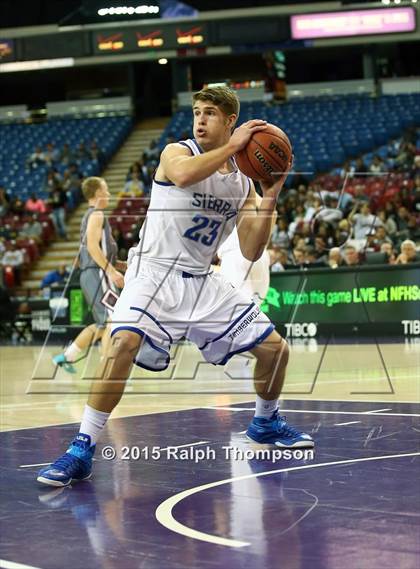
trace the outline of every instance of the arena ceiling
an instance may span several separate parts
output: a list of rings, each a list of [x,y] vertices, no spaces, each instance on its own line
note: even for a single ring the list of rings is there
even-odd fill
[[[0,0],[0,29],[15,27],[36,26],[51,24],[56,24],[63,21],[67,24],[93,22],[87,18],[89,13],[96,13],[98,7],[121,6],[135,6],[141,4],[155,4],[155,0],[112,0],[33,0],[29,2],[20,0]],[[187,0],[181,1],[199,12],[230,9],[253,8],[267,6],[302,4],[317,4],[320,0]],[[158,0],[158,3],[167,4],[176,0]],[[342,0],[343,5],[353,0]],[[324,6],[330,0],[323,0]],[[358,5],[364,0],[357,0]],[[332,0],[332,4],[338,4]]]

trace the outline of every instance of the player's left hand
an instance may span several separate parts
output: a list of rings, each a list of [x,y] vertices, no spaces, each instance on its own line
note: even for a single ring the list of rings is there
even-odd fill
[[[287,177],[293,165],[294,156],[292,154],[292,157],[285,172],[278,176],[272,176],[273,182],[263,180],[259,182],[261,186],[263,197],[268,197],[277,198],[278,195],[283,187]]]

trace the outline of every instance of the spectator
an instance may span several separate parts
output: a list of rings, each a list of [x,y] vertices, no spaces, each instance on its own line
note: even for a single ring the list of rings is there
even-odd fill
[[[155,140],[152,140],[150,144],[148,149],[145,150],[144,154],[146,158],[147,162],[157,162],[159,158],[160,152],[157,144]]]
[[[274,248],[268,250],[270,258],[270,272],[279,272],[283,271],[288,263],[288,254],[286,249],[278,249]]]
[[[10,204],[10,213],[19,216],[19,217],[23,215],[25,209],[25,205],[23,201],[19,198],[17,197],[13,199],[12,200]]]
[[[80,143],[77,148],[75,154],[77,161],[82,161],[89,160],[90,158],[90,154],[87,148],[86,147],[84,142],[80,142]]]
[[[395,264],[396,262],[396,257],[392,244],[387,242],[383,242],[380,247],[380,252],[382,253],[386,253],[388,257],[388,260],[389,264]]]
[[[386,242],[392,245],[392,241],[387,235],[386,229],[383,225],[381,226],[376,227],[374,235],[375,235],[375,242],[377,246],[378,250],[380,250],[381,245]]]
[[[326,253],[327,247],[326,239],[319,235],[315,237],[314,248],[317,262],[319,263],[326,264],[327,262],[327,257]]]
[[[140,162],[141,161],[137,161],[133,163],[132,163],[130,167],[127,175],[126,180],[127,181],[131,179],[134,172],[136,172],[139,176],[140,178],[142,165]]]
[[[324,254],[320,256],[317,250],[313,246],[309,246],[305,248],[305,263],[310,265],[319,267],[321,266],[325,266],[324,260],[325,256]]]
[[[90,157],[91,160],[96,161],[99,163],[103,160],[102,159],[103,154],[101,150],[98,146],[95,140],[94,139],[91,143],[89,151]]]
[[[64,263],[61,263],[58,269],[50,271],[45,275],[41,283],[40,288],[43,289],[48,288],[52,286],[66,281],[70,274],[66,267]]]
[[[132,179],[127,181],[125,185],[124,190],[121,197],[141,197],[144,193],[144,186],[143,182],[139,178],[139,174],[134,170],[132,174]]]
[[[32,154],[28,157],[27,161],[27,165],[28,167],[33,169],[45,164],[45,157],[40,146],[37,146]]]
[[[45,185],[45,191],[49,191],[62,182],[62,178],[60,174],[58,172],[56,168],[51,168],[47,173],[47,177]]]
[[[328,264],[330,268],[335,269],[343,265],[343,259],[341,253],[341,251],[339,247],[334,247],[329,251],[328,260]]]
[[[395,159],[395,166],[399,171],[411,169],[414,161],[415,151],[416,150],[414,145],[408,142],[403,142],[400,146],[399,152]]]
[[[366,236],[368,231],[382,223],[375,215],[371,214],[370,208],[367,202],[361,205],[357,201],[355,205],[349,216],[349,220],[352,221],[354,220],[354,238],[358,240],[363,240]],[[359,209],[360,213],[356,213]]]
[[[364,185],[360,184],[357,184],[354,189],[354,201],[356,206],[357,202],[362,203],[364,202],[369,203],[369,199],[367,195],[365,193],[365,189]]]
[[[62,187],[58,185],[50,192],[49,197],[49,203],[52,209],[52,215],[51,215],[57,234],[61,237],[67,240],[67,229],[65,221],[66,212],[65,207],[67,200],[66,194]]]
[[[58,161],[59,155],[58,151],[55,148],[53,143],[49,143],[46,145],[46,149],[44,153],[44,159],[48,166],[51,167],[54,163]]]
[[[364,174],[368,172],[368,169],[362,157],[359,157],[355,162],[354,166],[351,169],[351,173],[356,177],[360,174]]]
[[[12,229],[11,225],[9,224],[0,224],[0,238],[2,238],[6,240],[10,240],[16,238],[17,236],[16,231]]]
[[[30,221],[25,223],[24,224],[20,232],[20,236],[25,237],[29,239],[33,239],[36,243],[40,244],[42,241],[42,225],[38,220],[35,214]]]
[[[351,169],[351,165],[349,160],[346,160],[344,163],[342,168],[340,172],[340,178],[345,179],[348,175],[352,173]]]
[[[305,262],[306,253],[305,249],[299,248],[295,248],[293,251],[293,260],[295,265],[303,265]]]
[[[334,236],[336,245],[339,247],[343,246],[351,236],[351,226],[348,219],[343,219],[339,222]]]
[[[397,213],[394,218],[396,223],[397,229],[396,236],[398,240],[403,240],[409,238],[409,220],[410,216],[409,212],[407,208],[403,206],[398,208]]]
[[[417,253],[415,243],[411,240],[406,239],[401,245],[401,251],[400,255],[396,258],[396,264],[404,264],[418,262],[420,261],[420,257]]]
[[[32,213],[42,213],[40,214],[46,213],[47,209],[47,207],[43,199],[37,197],[35,193],[32,193],[30,197],[26,202],[25,205],[25,210]]]
[[[73,170],[69,168],[64,171],[63,176],[62,187],[66,194],[68,198],[68,205],[69,209],[74,209],[80,201],[81,197],[81,182],[82,178],[81,174],[77,171],[77,165],[75,169],[73,164],[72,166]]]
[[[386,234],[391,236],[396,234],[397,230],[397,226],[395,221],[392,216],[387,216],[387,212],[386,211],[382,209],[377,211],[377,216],[382,223],[383,227],[385,228]]]
[[[0,185],[0,217],[1,217],[5,216],[8,212],[10,208],[10,199],[4,187]]]
[[[276,224],[273,229],[271,236],[271,242],[273,247],[279,247],[288,249],[290,242],[288,232],[288,226],[286,218],[279,217]]]
[[[69,144],[65,143],[61,152],[59,158],[60,163],[67,166],[75,160],[75,156],[72,150],[69,145]]]
[[[80,192],[83,176],[81,172],[80,172],[77,164],[75,163],[71,163],[68,168],[69,172],[69,177],[71,182],[70,187],[71,190],[76,189]]]
[[[420,239],[420,225],[417,220],[416,216],[413,214],[409,216],[407,224],[408,238],[415,241],[419,241]]]
[[[25,260],[24,253],[22,250],[17,248],[15,240],[6,244],[6,250],[1,260],[2,267],[12,267],[14,272],[15,277],[15,281],[17,284],[21,284],[21,275]]]
[[[345,246],[344,255],[345,264],[348,266],[355,266],[360,264],[360,258],[359,253],[355,247],[350,245]]]
[[[385,170],[385,166],[381,158],[377,155],[375,155],[369,168],[369,172],[370,172],[374,174],[379,174],[384,172]]]
[[[414,159],[413,164],[410,170],[410,178],[416,180],[416,177],[420,183],[420,154],[414,157]]]

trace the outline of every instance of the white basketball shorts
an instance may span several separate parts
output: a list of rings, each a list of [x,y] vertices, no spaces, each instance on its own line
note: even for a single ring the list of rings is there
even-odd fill
[[[142,260],[141,266],[135,261],[130,264],[125,276],[125,285],[112,313],[111,336],[115,336],[120,330],[128,330],[139,334],[142,338],[141,348],[132,360],[139,366],[154,371],[165,370],[169,363],[169,352],[171,344],[185,338],[196,344],[207,361],[214,364],[223,365],[235,354],[248,351],[260,343],[274,330],[274,326],[257,305],[230,284],[220,273],[203,276],[194,276],[178,270],[169,270],[156,264],[146,263]]]

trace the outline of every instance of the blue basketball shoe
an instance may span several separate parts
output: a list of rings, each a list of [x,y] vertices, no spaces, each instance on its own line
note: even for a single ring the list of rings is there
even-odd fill
[[[73,365],[72,362],[67,361],[67,360],[64,354],[58,354],[52,358],[52,360],[57,366],[61,367],[67,372],[72,374],[76,373],[76,369]]]
[[[84,480],[90,478],[92,467],[92,459],[95,451],[96,445],[91,445],[91,440],[90,436],[79,433],[71,443],[65,454],[60,457],[51,465],[39,471],[37,481],[44,484],[54,486],[67,486],[74,480]]]
[[[275,411],[272,416],[268,419],[260,417],[254,417],[246,432],[247,439],[269,448],[314,448],[314,442],[311,436],[296,429],[288,424],[285,417],[280,417],[278,411]]]

